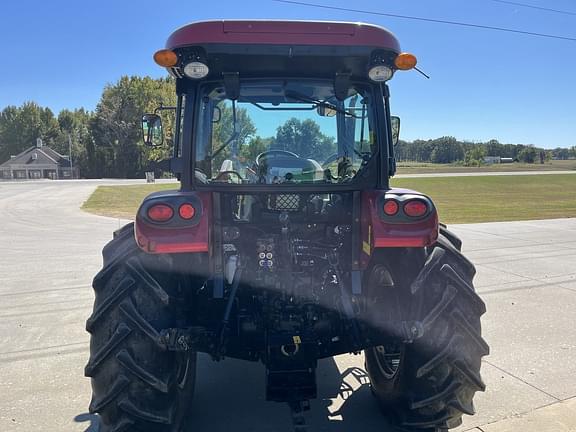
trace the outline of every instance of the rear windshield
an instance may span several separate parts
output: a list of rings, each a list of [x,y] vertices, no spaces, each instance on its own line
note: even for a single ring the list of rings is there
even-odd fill
[[[371,97],[369,91],[360,86],[350,88],[344,101],[335,97],[332,81],[277,80],[273,81],[248,81],[241,84],[240,97],[234,101],[227,98],[223,84],[209,84],[205,86],[201,97],[196,132],[196,181],[208,183],[241,184],[284,184],[337,183],[352,182],[365,171],[376,151]]]

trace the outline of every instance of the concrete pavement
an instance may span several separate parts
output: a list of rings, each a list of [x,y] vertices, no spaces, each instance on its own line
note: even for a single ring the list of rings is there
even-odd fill
[[[91,279],[101,265],[100,250],[123,221],[86,214],[78,209],[99,182],[56,183],[46,182],[0,185],[0,260],[2,267],[0,287],[0,431],[21,432],[97,432],[97,419],[86,412],[90,397],[89,380],[83,377],[83,368],[88,356],[88,336],[83,327],[92,305]],[[576,219],[460,225],[451,227],[463,238],[466,255],[478,266],[476,285],[489,309],[483,320],[484,334],[492,349],[483,366],[483,374],[489,389],[476,397],[477,416],[467,418],[459,431],[468,430],[490,432],[532,431],[561,432],[576,430],[573,399],[576,395],[576,331],[573,326],[576,307]],[[197,390],[191,431],[287,431],[291,429],[285,406],[264,402],[264,379],[262,366],[238,361],[211,362],[203,356],[199,363]],[[344,356],[321,362],[319,370],[319,399],[315,401],[309,419],[312,431],[343,431],[390,432],[371,398],[361,356]],[[531,429],[532,425],[550,424],[551,419],[560,419],[558,429]]]
[[[573,324],[576,311],[576,219],[571,219],[458,225],[451,228],[464,239],[466,255],[475,263],[478,273],[475,281],[477,289],[487,305],[487,312],[483,319],[483,333],[491,348],[491,355],[485,359],[482,372],[487,385],[486,393],[478,394],[476,400],[477,416],[467,417],[461,431],[477,426],[488,432],[484,425],[576,397],[576,331]],[[576,415],[573,415],[572,430],[576,430]],[[493,426],[490,432],[500,430]],[[533,429],[517,429],[523,432]]]
[[[565,401],[540,408],[525,414],[512,417],[497,423],[482,426],[482,428],[475,428],[474,431],[479,432],[516,432],[520,431],[527,432],[574,432],[576,429],[575,423],[576,413],[576,398]]]

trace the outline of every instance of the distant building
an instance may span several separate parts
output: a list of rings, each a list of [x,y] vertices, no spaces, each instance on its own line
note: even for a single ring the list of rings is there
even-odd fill
[[[69,159],[50,148],[40,144],[37,146],[31,147],[0,165],[0,180],[52,179],[67,179],[78,178],[78,172],[74,167],[74,174],[72,171]]]
[[[484,163],[489,164],[497,164],[501,162],[501,158],[498,156],[485,156],[484,159]]]

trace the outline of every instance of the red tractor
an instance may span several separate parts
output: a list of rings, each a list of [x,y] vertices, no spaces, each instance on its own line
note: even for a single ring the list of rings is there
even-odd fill
[[[91,335],[91,354],[85,374],[92,378],[93,398],[89,410],[100,415],[102,432],[182,432],[191,407],[197,352],[205,353],[216,361],[228,357],[264,363],[266,377],[266,399],[290,404],[296,431],[306,430],[303,413],[317,395],[316,372],[317,360],[345,353],[363,353],[374,397],[394,422],[409,430],[444,431],[459,425],[463,414],[474,414],[473,395],[485,387],[480,375],[481,358],[490,351],[481,336],[480,319],[486,307],[471,285],[476,269],[461,253],[461,241],[440,223],[432,200],[419,192],[389,187],[389,178],[395,174],[394,148],[400,120],[390,115],[388,82],[397,70],[414,69],[417,58],[401,51],[396,37],[381,27],[352,23],[268,21],[215,21],[190,24],[175,31],[154,58],[176,78],[177,106],[160,108],[175,110],[173,157],[169,165],[181,182],[180,189],[150,194],[141,204],[134,223],[124,226],[103,250],[104,266],[94,279],[95,306],[86,326]],[[158,114],[143,115],[144,141],[151,146],[163,143],[162,120]]]

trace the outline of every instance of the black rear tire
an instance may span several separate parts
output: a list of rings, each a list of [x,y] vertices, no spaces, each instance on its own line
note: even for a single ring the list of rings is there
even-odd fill
[[[196,352],[177,353],[167,350],[159,333],[160,330],[185,324],[186,318],[184,297],[186,290],[175,259],[170,256],[145,254],[135,244],[133,227],[131,223],[116,232],[114,238],[103,250],[104,266],[94,279],[95,301],[93,313],[86,323],[87,332],[91,333],[90,358],[85,370],[85,375],[92,378],[93,397],[89,408],[91,413],[98,413],[101,420],[100,432],[180,432],[186,415],[189,411],[194,388],[196,369]]]
[[[399,426],[418,430],[445,431],[461,424],[462,414],[474,415],[473,398],[476,391],[484,391],[485,387],[480,375],[481,358],[489,353],[488,346],[481,336],[480,316],[485,312],[485,304],[474,291],[472,283],[476,268],[460,253],[461,241],[443,226],[438,241],[431,247],[420,251],[420,260],[416,251],[403,252],[411,255],[411,259],[399,256],[402,252],[398,250],[381,257],[382,264],[374,264],[373,271],[388,272],[393,283],[381,284],[380,291],[387,291],[396,306],[383,308],[404,316],[396,318],[417,323],[415,331],[419,334],[413,344],[406,344],[396,349],[401,359],[394,375],[385,374],[382,367],[382,347],[366,350],[366,368],[371,380],[373,393],[382,407]]]

